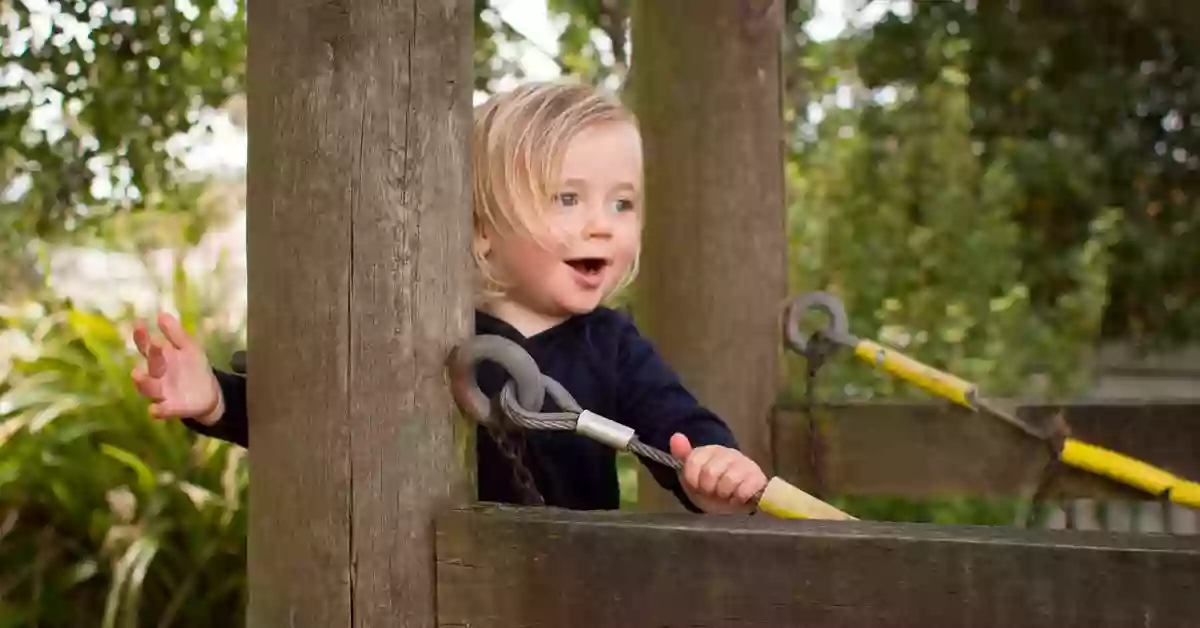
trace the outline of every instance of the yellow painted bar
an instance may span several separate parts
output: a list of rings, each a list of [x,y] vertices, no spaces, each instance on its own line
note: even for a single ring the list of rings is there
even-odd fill
[[[1171,501],[1192,507],[1200,507],[1200,484],[1182,479],[1164,470],[1144,462],[1104,448],[1068,438],[1064,443],[1060,458],[1065,464],[1116,480],[1130,486],[1138,488],[1154,495],[1160,495],[1169,488]]]
[[[769,482],[758,502],[758,509],[775,517],[791,519],[850,520],[858,519],[807,493],[778,477],[773,477]]]
[[[974,409],[969,398],[971,392],[976,388],[975,384],[968,382],[948,373],[933,368],[870,340],[860,340],[854,349],[855,355],[867,362],[907,381],[931,393],[968,408]]]

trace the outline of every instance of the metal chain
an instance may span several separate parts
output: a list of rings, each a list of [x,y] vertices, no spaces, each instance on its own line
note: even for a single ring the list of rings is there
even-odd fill
[[[819,498],[825,498],[825,484],[823,474],[823,444],[820,435],[816,411],[815,390],[817,373],[820,367],[811,365],[806,369],[804,410],[808,420],[808,427],[807,431],[809,450],[808,461],[814,484],[812,493]]]
[[[524,504],[545,505],[545,498],[538,489],[531,472],[525,462],[527,447],[523,429],[554,430],[572,430],[581,408],[571,395],[557,381],[543,375],[542,379],[547,392],[564,410],[574,410],[574,412],[551,413],[526,413],[517,400],[515,381],[510,379],[502,389],[497,406],[501,409],[497,423],[484,426],[502,453],[511,463],[515,480],[524,497]],[[513,434],[521,435],[514,439]]]
[[[824,498],[826,491],[826,484],[823,471],[824,467],[824,443],[821,437],[816,409],[817,404],[816,397],[817,374],[834,347],[832,343],[821,332],[814,332],[805,346],[804,356],[807,364],[805,381],[804,402],[804,411],[808,419],[807,431],[809,455],[808,459],[809,469],[814,485],[811,489],[815,497]]]
[[[523,434],[517,429],[509,429],[510,425],[516,426],[507,416],[507,412],[500,412],[501,417],[498,425],[488,424],[485,428],[501,452],[509,461],[512,466],[513,475],[516,485],[522,494],[523,499],[522,504],[530,505],[545,505],[545,499],[537,487],[536,482],[524,461],[527,450],[527,444]],[[518,438],[513,437],[520,434]]]

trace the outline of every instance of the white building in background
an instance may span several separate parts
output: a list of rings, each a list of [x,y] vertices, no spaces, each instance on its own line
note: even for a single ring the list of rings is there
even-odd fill
[[[143,257],[124,252],[82,247],[58,247],[48,254],[49,285],[60,295],[70,298],[81,306],[115,317],[131,306],[140,315],[151,316],[159,310],[174,311],[176,306],[170,301],[170,288],[177,258],[181,261],[191,284],[211,300],[222,304],[220,322],[223,326],[242,326],[246,315],[246,227],[245,182],[247,151],[244,101],[237,97],[219,111],[206,112],[193,132],[170,141],[167,149],[181,156],[187,170],[212,179],[211,197],[230,217],[227,223],[208,231],[196,246],[183,250],[166,249],[149,252]],[[207,124],[209,131],[199,130]]]
[[[91,248],[65,247],[54,250],[49,256],[49,283],[58,294],[70,298],[84,308],[97,310],[111,316],[118,316],[129,306],[142,315],[150,316],[159,309],[174,311],[174,304],[170,302],[170,287],[177,256],[181,257],[186,273],[196,288],[225,304],[223,311],[224,324],[239,326],[244,322],[247,303],[246,284],[245,211],[244,207],[236,210],[229,224],[207,233],[196,247],[184,251],[160,250],[148,253],[144,259],[132,254]]]

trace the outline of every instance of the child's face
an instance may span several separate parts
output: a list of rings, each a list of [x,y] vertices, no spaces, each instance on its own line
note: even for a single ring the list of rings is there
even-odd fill
[[[627,123],[610,123],[585,129],[571,141],[563,157],[559,180],[549,186],[555,196],[547,211],[546,226],[560,245],[550,248],[529,237],[489,238],[490,257],[502,279],[512,285],[507,301],[530,315],[543,319],[556,320],[593,310],[619,283],[633,263],[639,246],[641,226],[642,164],[640,137],[635,127]]]

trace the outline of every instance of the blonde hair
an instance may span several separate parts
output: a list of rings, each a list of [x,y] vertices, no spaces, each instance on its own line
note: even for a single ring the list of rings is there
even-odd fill
[[[542,240],[543,232],[537,227],[552,196],[550,187],[557,178],[567,146],[578,133],[594,125],[613,122],[623,122],[637,126],[636,117],[613,95],[590,86],[568,82],[533,82],[494,96],[476,107],[472,143],[473,210],[474,233],[472,251],[481,278],[481,297],[503,296],[505,287],[495,276],[482,249],[483,230],[489,228],[506,236],[530,236]],[[617,287],[618,291],[632,281],[637,272],[640,250],[628,272]]]

